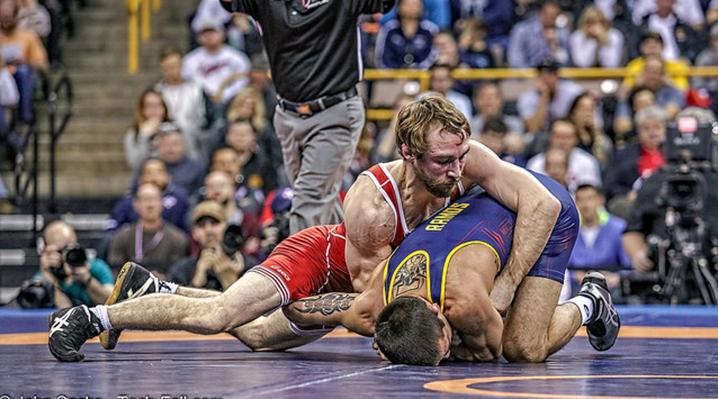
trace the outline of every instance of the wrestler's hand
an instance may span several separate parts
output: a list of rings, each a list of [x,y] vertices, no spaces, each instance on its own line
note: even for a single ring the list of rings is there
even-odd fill
[[[492,304],[502,317],[505,316],[513,300],[515,293],[515,289],[514,285],[509,283],[504,279],[502,279],[500,274],[500,276],[496,278],[494,286],[491,292],[490,297]]]

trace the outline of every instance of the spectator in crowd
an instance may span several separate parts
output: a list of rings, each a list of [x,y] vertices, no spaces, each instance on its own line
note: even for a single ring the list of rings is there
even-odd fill
[[[481,19],[475,18],[474,19],[464,20],[459,22],[461,32],[459,36],[460,59],[462,63],[474,68],[494,68],[497,64],[496,60],[502,60],[501,47],[490,48],[486,40],[486,27]]]
[[[12,112],[16,107],[19,101],[19,95],[17,85],[4,61],[0,53],[0,143],[4,143],[6,147],[11,150],[10,157],[21,150],[22,144],[22,140],[15,132],[10,129],[12,118]]]
[[[570,61],[569,56],[569,33],[565,28],[557,26],[556,21],[561,12],[558,2],[554,0],[547,0],[541,3],[541,7],[537,16],[528,19],[515,25],[512,30],[510,36],[507,56],[509,65],[514,68],[526,68],[535,67],[547,59],[552,59],[561,65],[568,65]]]
[[[627,196],[632,190],[639,177],[648,175],[664,165],[665,161],[661,148],[665,139],[667,118],[665,111],[657,106],[651,106],[638,112],[635,118],[638,136],[638,143],[629,145],[615,154],[612,166],[608,170],[605,188],[608,199],[620,196]]]
[[[662,108],[666,112],[668,119],[672,119],[685,105],[685,99],[683,94],[680,90],[668,83],[664,63],[659,57],[650,57],[646,59],[644,68],[642,73],[637,80],[637,84],[644,86],[653,92],[656,99],[656,104]]]
[[[217,106],[226,104],[241,90],[247,85],[248,80],[247,76],[250,69],[250,61],[246,55],[225,44],[225,29],[221,21],[214,19],[207,19],[199,23],[198,37],[201,47],[194,50],[185,55],[182,65],[182,75],[188,80],[193,81],[200,85],[211,100]]]
[[[578,21],[586,8],[591,7],[597,7],[607,21],[611,21],[612,26],[622,32],[624,38],[631,34],[631,30],[635,28],[632,20],[631,9],[628,2],[634,0],[602,0],[598,1],[592,0],[578,0],[570,2],[573,4],[573,16],[575,21]]]
[[[572,252],[568,267],[570,269],[571,281],[575,287],[579,285],[583,277],[588,270],[600,270],[606,277],[610,290],[618,289],[620,278],[616,270],[631,268],[631,262],[623,247],[622,236],[626,228],[626,221],[609,213],[604,207],[605,199],[600,188],[592,184],[580,184],[575,193],[575,200],[580,216],[580,226],[578,238]]]
[[[258,236],[258,222],[253,214],[243,212],[238,206],[235,200],[235,187],[233,179],[225,172],[221,171],[215,171],[210,173],[205,177],[204,184],[204,192],[203,199],[214,201],[220,204],[224,209],[227,222],[231,225],[237,225],[242,226],[242,230],[244,237]]]
[[[579,85],[572,81],[559,79],[558,70],[560,66],[557,62],[550,60],[545,60],[537,66],[538,76],[534,81],[535,90],[525,92],[519,96],[517,108],[525,126],[526,132],[535,133],[546,131],[551,122],[567,116],[573,101],[583,90]]]
[[[150,183],[144,183],[139,186],[134,197],[132,206],[139,217],[137,221],[120,229],[112,239],[107,259],[114,269],[118,270],[125,262],[130,261],[140,263],[158,276],[165,276],[171,265],[176,261],[188,253],[188,241],[185,233],[169,223],[165,223],[162,217],[163,210],[162,193],[158,187]]]
[[[564,151],[569,154],[568,165],[568,184],[567,188],[572,192],[575,190],[577,182],[589,182],[599,185],[601,184],[601,176],[599,164],[595,157],[578,147],[577,127],[568,119],[560,119],[552,122],[549,138],[549,147],[555,147]],[[545,153],[541,153],[528,160],[527,168],[540,173],[546,173],[546,162]]]
[[[20,7],[17,0],[0,0],[0,58],[4,59],[4,63],[9,66],[9,70],[16,82],[19,93],[18,111],[17,115],[20,121],[28,123],[34,120],[34,114],[32,100],[35,84],[34,69],[43,71],[48,69],[47,54],[39,38],[35,32],[19,27],[19,15]]]
[[[238,120],[231,123],[225,137],[225,141],[228,146],[235,150],[238,156],[240,168],[241,181],[251,189],[260,190],[265,192],[275,189],[277,182],[276,170],[270,163],[264,151],[257,143],[257,133],[250,121],[244,120]]]
[[[462,60],[458,44],[454,36],[452,31],[446,30],[438,32],[434,37],[433,45],[437,55],[435,65],[439,64],[446,65],[452,68],[472,68],[477,66],[468,64],[466,60]],[[455,81],[454,90],[465,95],[470,95],[474,86],[474,82],[470,81]]]
[[[666,76],[670,84],[682,90],[686,90],[689,86],[689,82],[687,78],[688,66],[684,61],[679,59],[673,60],[668,60],[663,57],[664,42],[662,37],[659,33],[648,31],[642,35],[639,47],[640,51],[640,56],[630,61],[626,66],[626,76],[622,84],[624,90],[630,89],[636,85],[645,68],[647,58],[659,58],[663,60]]]
[[[200,246],[199,254],[179,260],[172,265],[168,275],[168,280],[184,286],[221,291],[225,290],[240,277],[245,270],[245,263],[242,254],[238,252],[227,254],[222,245],[224,235],[228,225],[225,212],[221,205],[213,201],[203,201],[197,205],[193,213],[192,222],[192,237]]]
[[[187,145],[186,150],[191,158],[200,159],[200,132],[206,124],[205,101],[202,88],[196,83],[185,80],[182,74],[182,52],[174,48],[167,48],[162,53],[160,62],[163,78],[154,88],[163,98],[166,105],[169,118],[179,126],[185,138]]]
[[[570,108],[568,117],[576,127],[579,141],[578,147],[591,154],[596,158],[604,169],[608,166],[609,158],[613,151],[613,146],[611,140],[603,131],[596,107],[596,102],[593,96],[589,92],[585,92],[575,98]]]
[[[689,25],[699,30],[705,23],[705,19],[702,7],[699,0],[634,0],[632,7],[633,24],[640,25],[646,18],[657,14],[662,15],[672,15],[684,23]]]
[[[451,29],[452,25],[451,14],[449,3],[450,0],[422,0],[422,3],[424,12],[422,18],[434,23],[440,30]],[[381,18],[381,25],[385,24],[395,18],[397,14],[397,8],[394,8]]]
[[[473,112],[472,111],[471,100],[464,95],[454,90],[454,79],[451,74],[453,69],[450,66],[442,64],[436,64],[431,67],[430,90],[444,96],[466,116],[467,120],[471,120]]]
[[[74,248],[80,249],[74,228],[62,220],[49,223],[45,228],[42,237],[42,244],[40,258],[40,271],[34,277],[48,282],[54,287],[54,306],[60,308],[74,306],[81,304],[90,305],[103,304],[112,292],[114,282],[110,268],[105,262],[99,259],[86,259],[82,264],[70,266],[66,260],[67,250]],[[70,261],[79,263],[82,259],[79,257]]]
[[[685,20],[681,17],[682,11],[688,10],[688,7],[678,7],[677,0],[638,0],[645,3],[651,3],[655,5],[655,10],[644,15],[637,20],[636,16],[642,14],[634,12],[634,22],[639,28],[634,30],[639,34],[650,31],[659,33],[663,40],[662,59],[667,60],[675,60],[682,57],[693,61],[704,45],[704,40],[690,24],[698,22],[695,26],[698,31],[702,30],[702,22],[703,16],[698,7],[699,18],[690,18],[694,21]],[[679,0],[685,3],[691,3],[695,6],[698,0]],[[637,9],[634,4],[634,11]]]
[[[487,117],[486,122],[482,126],[481,134],[471,138],[478,138],[478,141],[485,145],[495,153],[502,159],[506,161],[522,167],[526,166],[526,160],[523,154],[523,143],[519,134],[509,132],[507,127],[500,117]]]
[[[159,188],[162,195],[161,203],[163,208],[162,215],[163,219],[182,230],[186,230],[186,223],[185,219],[189,206],[186,193],[172,184],[170,177],[164,162],[156,158],[149,158],[142,164],[138,181],[139,185],[149,183],[153,184]],[[115,204],[110,214],[110,218],[107,223],[106,231],[114,231],[126,224],[136,221],[139,217],[133,208],[133,194],[126,194]],[[132,193],[137,191],[133,188]]]
[[[242,164],[238,153],[230,146],[217,148],[213,153],[211,157],[210,172],[223,171],[233,178],[235,186],[235,192],[234,196],[240,208],[245,212],[258,216],[265,199],[264,193],[261,189],[249,188],[249,180],[259,181],[252,177],[246,178],[242,173]]]
[[[199,33],[202,29],[207,20],[218,21],[220,24],[225,25],[229,24],[232,18],[232,13],[228,12],[218,1],[212,0],[201,0],[198,5],[190,24],[191,28],[194,33]]]
[[[710,47],[704,49],[698,56],[695,63],[696,66],[718,66],[718,24],[711,26],[709,33],[710,39]],[[718,99],[718,78],[716,77],[711,78],[699,77],[697,76],[692,79],[692,87],[697,88],[707,89],[711,94],[714,104]]]
[[[436,62],[436,53],[432,46],[434,36],[438,31],[438,27],[427,19],[423,19],[423,6],[421,0],[398,0],[396,18],[389,21],[382,27],[377,38],[376,53],[376,65],[380,68],[428,68]]]
[[[18,15],[19,22],[18,25],[20,28],[30,30],[36,33],[38,37],[43,39],[49,36],[52,27],[51,24],[50,16],[46,8],[38,4],[37,0],[17,0],[20,7]]]
[[[483,126],[486,120],[491,117],[499,117],[506,126],[509,133],[522,135],[524,131],[523,123],[519,117],[512,115],[508,115],[503,112],[504,106],[503,96],[498,83],[491,81],[484,81],[474,90],[473,102],[476,112],[474,118],[470,122],[472,133],[477,134],[483,130]]]
[[[263,46],[260,32],[250,18],[245,14],[234,14],[227,30],[227,41],[230,46],[245,54],[250,58],[263,52]]]
[[[569,153],[558,147],[549,147],[544,153],[546,175],[560,183],[564,188],[569,189]]]
[[[263,132],[268,126],[267,111],[265,107],[261,92],[257,91],[252,87],[247,87],[238,93],[229,106],[227,112],[227,121],[234,121],[240,119],[250,121],[256,129]]]
[[[152,88],[148,88],[141,95],[135,112],[132,126],[125,132],[124,143],[125,156],[130,167],[136,172],[142,163],[148,158],[153,155],[154,150],[152,140],[156,135],[161,124],[169,121],[168,114],[168,110],[161,94]]]
[[[707,8],[705,13],[706,23],[707,26],[712,26],[717,20],[718,22],[718,0],[710,0],[710,1]]]
[[[165,122],[159,126],[156,140],[157,144],[157,155],[160,160],[164,162],[171,179],[174,185],[189,195],[195,192],[201,187],[204,172],[204,168],[201,163],[188,157],[185,150],[185,140],[179,127],[171,122]]]
[[[578,22],[578,28],[571,34],[570,39],[571,59],[576,67],[594,67],[615,68],[621,66],[624,53],[624,36],[620,31],[612,27],[610,22],[597,6],[590,6],[584,9]]]
[[[476,19],[480,19],[483,23],[486,29],[486,38],[487,46],[493,55],[495,61],[499,64],[503,64],[509,41],[509,36],[511,29],[515,23],[514,3],[501,0],[450,0],[452,19],[452,26],[462,25],[459,21],[470,21]]]
[[[261,94],[266,115],[266,120],[269,121],[273,120],[274,112],[277,102],[277,93],[270,77],[270,66],[266,53],[255,54],[251,59],[251,68],[249,78],[249,86],[257,92]]]
[[[614,131],[616,135],[615,141],[619,144],[624,141],[629,140],[635,136],[635,132],[632,131],[633,127],[633,120],[639,111],[650,106],[656,105],[656,98],[653,91],[644,86],[635,86],[629,93],[625,105],[620,103],[614,119]]]

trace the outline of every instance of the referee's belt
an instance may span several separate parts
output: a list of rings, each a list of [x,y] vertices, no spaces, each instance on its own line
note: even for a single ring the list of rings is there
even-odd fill
[[[303,117],[309,117],[357,95],[358,93],[355,87],[353,87],[345,91],[338,93],[321,97],[315,100],[299,103],[290,101],[277,96],[279,105],[283,110],[292,112]]]

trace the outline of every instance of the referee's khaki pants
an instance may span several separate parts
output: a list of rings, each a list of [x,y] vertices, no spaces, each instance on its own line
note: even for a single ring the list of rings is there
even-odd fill
[[[294,233],[314,225],[339,223],[344,219],[339,196],[339,192],[342,180],[352,160],[364,126],[365,114],[363,102],[360,96],[354,96],[308,118],[303,118],[296,114],[277,106],[274,118],[274,127],[281,144],[286,172],[294,190],[294,196],[290,213],[290,232]]]

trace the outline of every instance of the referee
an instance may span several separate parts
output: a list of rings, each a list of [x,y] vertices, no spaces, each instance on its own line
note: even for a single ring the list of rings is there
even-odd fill
[[[274,118],[274,126],[281,144],[287,175],[294,188],[294,196],[290,213],[290,231],[293,233],[314,225],[339,223],[342,219],[342,210],[338,195],[342,178],[352,159],[365,122],[364,106],[355,86],[362,78],[361,48],[357,23],[359,15],[367,13],[388,12],[393,6],[396,0],[221,0],[224,7],[230,11],[249,14],[258,23],[270,62],[272,77],[278,93],[278,103]]]

